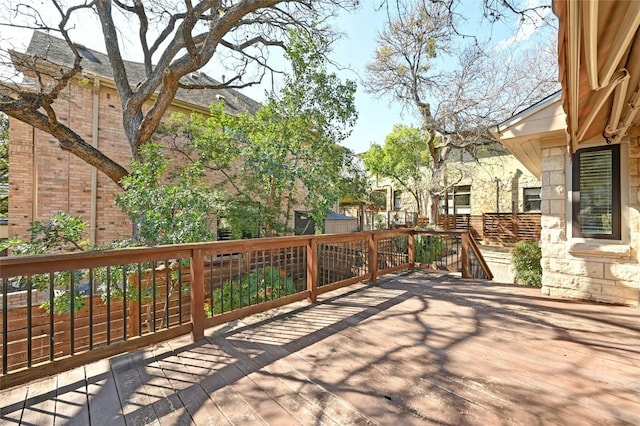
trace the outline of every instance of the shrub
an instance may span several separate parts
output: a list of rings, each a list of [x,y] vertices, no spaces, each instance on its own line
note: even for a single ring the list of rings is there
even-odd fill
[[[542,283],[541,250],[537,241],[520,241],[514,245],[511,255],[511,259],[515,270],[514,277],[514,281],[519,284],[540,287]]]
[[[415,256],[415,261],[419,263],[429,264],[440,258],[444,254],[445,244],[443,238],[438,236],[426,235],[416,235],[414,240]]]
[[[214,302],[213,308],[207,303],[205,307],[205,311],[208,316],[225,312],[235,309],[263,302],[280,298],[294,293],[294,289],[293,280],[285,275],[284,271],[276,267],[270,267],[260,268],[252,271],[239,281],[228,281],[220,288],[215,289],[213,293]]]

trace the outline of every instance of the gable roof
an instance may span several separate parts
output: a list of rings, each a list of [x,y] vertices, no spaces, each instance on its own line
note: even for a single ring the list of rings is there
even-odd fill
[[[26,64],[33,63],[33,57],[50,65],[73,67],[75,56],[65,40],[50,35],[40,31],[34,31],[29,45],[25,53],[11,52],[19,61],[14,60],[17,68],[24,72],[28,71]],[[261,104],[236,90],[228,88],[216,89],[181,89],[177,91],[175,99],[208,110],[210,104],[215,103],[224,98],[226,108],[229,113],[237,113],[245,111],[255,113]],[[79,44],[74,44],[82,56],[81,65],[83,72],[108,80],[113,81],[113,74],[109,59],[106,54],[85,47]],[[124,64],[130,84],[134,86],[146,78],[144,64],[125,60]],[[197,72],[183,77],[181,81],[187,84],[212,85],[221,83],[202,72]]]
[[[542,140],[552,137],[562,137],[566,134],[565,130],[566,124],[566,116],[563,110],[561,100],[561,92],[556,92],[490,129],[491,132],[502,145],[510,152],[535,176],[540,179],[542,154],[541,145]]]

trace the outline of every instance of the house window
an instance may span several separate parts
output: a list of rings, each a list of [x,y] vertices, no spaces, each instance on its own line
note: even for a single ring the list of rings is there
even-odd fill
[[[471,186],[469,185],[464,185],[460,186],[456,186],[451,189],[448,194],[448,214],[470,214],[471,212],[470,204]],[[441,211],[445,211],[444,207],[443,205]]]
[[[402,195],[401,191],[394,191],[393,196],[394,194],[394,203],[393,201],[394,210],[401,210],[401,195]]]
[[[621,239],[621,211],[620,188],[620,145],[615,145],[592,148],[587,148],[576,151],[573,164],[572,208],[573,236],[578,237],[612,239],[617,240]]]
[[[523,193],[523,206],[524,212],[539,212],[541,209],[541,199],[540,195],[541,187],[535,188],[524,188]]]

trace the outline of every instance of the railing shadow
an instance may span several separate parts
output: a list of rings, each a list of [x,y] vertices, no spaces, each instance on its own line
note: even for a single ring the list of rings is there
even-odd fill
[[[103,406],[113,397],[106,392],[109,380],[117,389],[121,406],[111,406],[101,417],[128,424],[155,418],[175,424],[189,424],[201,415],[224,420],[233,404],[239,405],[246,415],[259,414],[264,407],[250,407],[240,393],[263,392],[265,408],[273,398],[281,409],[297,413],[302,424],[319,424],[330,420],[344,424],[367,422],[366,413],[353,408],[365,403],[370,413],[382,420],[404,419],[445,424],[485,422],[499,424],[565,422],[574,414],[576,422],[634,422],[634,399],[638,389],[631,384],[638,371],[627,382],[616,376],[609,382],[597,382],[598,373],[583,368],[581,359],[599,351],[610,361],[622,357],[630,366],[640,363],[638,347],[628,344],[639,331],[640,314],[628,308],[609,306],[604,315],[602,305],[543,297],[519,286],[464,281],[442,274],[419,272],[384,277],[376,286],[365,285],[336,295],[326,295],[319,303],[295,308],[255,321],[255,317],[206,333],[205,340],[188,344],[172,341],[149,352],[115,357],[108,372],[90,376],[56,390],[2,408],[2,421],[12,422],[20,411],[31,410],[47,399],[59,398],[82,387],[105,391],[92,393],[88,402],[77,414],[77,418],[93,417],[87,412],[93,404]],[[511,382],[497,382],[483,372],[483,356],[499,356],[507,368],[512,368]],[[562,365],[546,366],[545,354],[555,360],[555,351],[584,348]],[[480,352],[461,370],[457,358],[469,355],[468,344]],[[521,345],[533,350],[526,362],[519,352]],[[576,382],[572,389],[561,387],[564,377]],[[496,334],[501,345],[499,349],[489,346]],[[265,380],[276,378],[278,382],[272,390]],[[579,411],[599,400],[592,412]],[[611,335],[595,339],[603,328]],[[542,335],[549,336],[538,346],[534,345]],[[540,393],[532,391],[537,380]],[[545,369],[557,369],[555,377]]]

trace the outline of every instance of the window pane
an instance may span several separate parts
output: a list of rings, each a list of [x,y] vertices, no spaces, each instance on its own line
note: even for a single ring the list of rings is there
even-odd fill
[[[470,214],[471,211],[470,206],[470,196],[471,186],[467,185],[462,186],[458,186],[454,188],[455,193],[454,200],[454,214]]]
[[[580,181],[579,228],[581,233],[592,234],[612,234],[613,201],[612,190],[612,150],[600,150],[580,153]]]
[[[396,210],[400,210],[401,208],[401,191],[394,191],[394,209]]]
[[[614,144],[605,146],[576,150],[573,169],[572,210],[573,237],[597,238],[621,240],[621,204],[620,163],[620,144]]]
[[[541,207],[541,203],[540,192],[541,188],[525,188],[523,192],[523,199],[524,211],[527,212],[536,211],[540,211]]]

